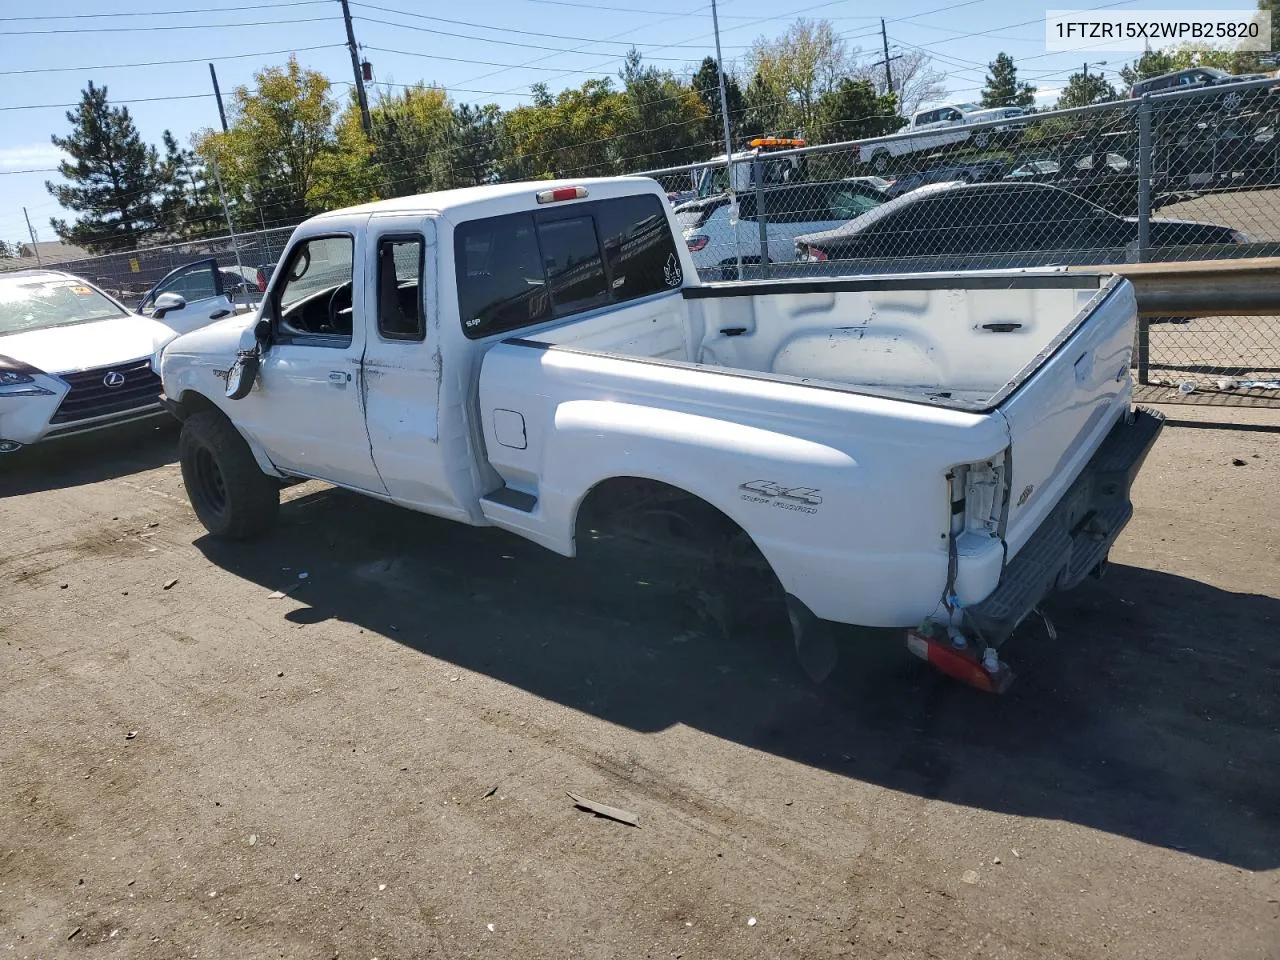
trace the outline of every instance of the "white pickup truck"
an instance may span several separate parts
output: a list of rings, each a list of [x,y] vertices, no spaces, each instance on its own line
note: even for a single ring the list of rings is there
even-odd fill
[[[705,575],[708,591],[731,604],[733,587],[779,586],[805,668],[819,678],[835,664],[834,623],[910,629],[914,652],[978,685],[1004,671],[995,650],[1046,595],[1102,570],[1110,546],[1131,515],[1129,484],[1160,429],[1160,417],[1131,407],[1130,357],[1137,314],[1131,286],[1119,277],[1057,273],[965,274],[702,285],[658,184],[645,178],[485,186],[379,202],[316,216],[296,229],[266,292],[260,317],[229,319],[172,340],[156,358],[167,405],[184,423],[180,443],[183,478],[194,509],[212,535],[243,539],[266,531],[277,513],[280,485],[309,477],[464,524],[499,526],[566,556],[630,543],[668,572]]]

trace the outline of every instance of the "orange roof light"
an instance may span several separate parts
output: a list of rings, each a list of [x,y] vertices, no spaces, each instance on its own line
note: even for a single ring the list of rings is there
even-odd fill
[[[806,145],[806,140],[797,138],[760,137],[752,139],[747,146],[752,148],[769,147],[802,147]]]

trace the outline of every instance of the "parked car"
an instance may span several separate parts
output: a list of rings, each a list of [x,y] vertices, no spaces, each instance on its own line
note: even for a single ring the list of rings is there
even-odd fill
[[[907,635],[910,649],[984,689],[999,689],[998,646],[1048,593],[1075,585],[1100,567],[1131,514],[1129,487],[1161,425],[1158,417],[1132,409],[1128,361],[1138,319],[1132,286],[1117,276],[1020,274],[702,285],[661,188],[650,179],[623,177],[483,186],[373,203],[314,217],[294,230],[257,317],[230,319],[169,342],[158,359],[167,404],[183,422],[179,453],[184,483],[197,516],[214,537],[243,539],[266,533],[277,514],[281,484],[309,477],[459,523],[503,528],[568,557],[577,554],[653,584],[699,585],[740,618],[755,612],[762,596],[786,608],[802,663],[813,677],[829,673],[838,651],[830,622],[923,630]]]
[[[1026,109],[1014,106],[1007,106],[974,111],[966,115],[965,122],[969,124],[982,124],[1000,120],[1007,122],[973,131],[971,141],[976,148],[983,149],[996,142],[1010,142],[1017,139],[1030,123]]]
[[[857,273],[912,270],[960,270],[1044,265],[1122,262],[1135,258],[1138,238],[1138,218],[1119,216],[1072,193],[1047,184],[1000,182],[979,184],[948,183],[925,186],[881,206],[860,219],[833,230],[796,237],[795,259],[827,271],[838,262],[839,271]],[[1230,227],[1189,221],[1156,219],[1150,221],[1151,247],[1216,246],[1247,242],[1247,236]]]
[[[159,298],[166,294],[182,299],[181,316],[174,319],[182,333],[230,315],[235,311],[235,294],[246,295],[250,282],[233,267],[221,266],[216,258],[206,258],[180,267],[167,274],[147,292],[137,306],[137,311],[145,316],[153,316]]]
[[[1221,88],[1249,82],[1269,79],[1269,75],[1261,73],[1233,75],[1222,69],[1206,66],[1196,66],[1137,81],[1130,87],[1130,98],[1139,98],[1146,94],[1168,93],[1210,87]],[[1227,110],[1240,110],[1248,100],[1267,97],[1269,90],[1267,85],[1263,84],[1252,88],[1224,89],[1220,104]]]
[[[1099,150],[1057,158],[1043,158],[1024,162],[1009,172],[1003,179],[1021,183],[1050,183],[1120,215],[1136,215],[1138,206],[1138,170],[1129,159],[1118,153]],[[1152,209],[1158,209],[1170,196],[1165,192],[1152,191]]]
[[[1280,182],[1280,141],[1276,138],[1274,125],[1255,126],[1235,118],[1204,117],[1174,126],[1158,128],[1153,158],[1153,179],[1171,189],[1199,191],[1247,186],[1271,185]]]
[[[958,103],[916,112],[900,133],[868,141],[858,146],[859,161],[868,164],[875,174],[884,175],[892,170],[894,159],[970,142],[977,150],[985,150],[997,142],[1010,140],[1019,135],[1027,122],[1018,120],[1027,112],[1020,107],[984,108],[972,103]],[[970,129],[976,124],[983,124],[975,129]]]
[[[162,414],[159,378],[152,368],[151,357],[177,333],[169,313],[184,310],[178,295],[163,292],[155,302],[151,318],[139,316],[84,279],[60,271],[39,269],[0,274],[0,453],[10,453],[37,442]]]
[[[983,182],[1000,178],[1008,168],[1008,163],[1000,160],[980,160],[966,163],[962,162],[937,165],[923,171],[904,174],[889,182],[884,191],[887,198],[892,199],[926,184],[945,182]]]
[[[737,279],[738,252],[744,265],[761,263],[758,199],[764,197],[768,256],[771,262],[790,262],[797,235],[838,226],[889,200],[888,192],[869,184],[844,181],[833,181],[774,187],[739,194],[736,209],[726,195],[687,204],[676,209],[676,218],[683,228],[683,236],[701,276],[707,279]]]

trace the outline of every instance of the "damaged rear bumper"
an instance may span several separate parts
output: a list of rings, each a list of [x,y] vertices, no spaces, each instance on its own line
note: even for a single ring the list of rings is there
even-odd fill
[[[1112,429],[1084,470],[1017,555],[1006,564],[997,587],[985,600],[964,609],[966,621],[988,645],[999,645],[1048,595],[1074,587],[1104,563],[1110,549],[1133,514],[1130,487],[1163,426],[1165,417],[1157,411],[1139,407],[1131,417],[1124,418]]]

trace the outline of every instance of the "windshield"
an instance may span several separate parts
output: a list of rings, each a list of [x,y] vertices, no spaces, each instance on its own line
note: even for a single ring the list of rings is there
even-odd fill
[[[77,279],[56,274],[27,274],[19,277],[0,278],[0,335],[82,323],[128,315],[124,310],[96,290]]]

